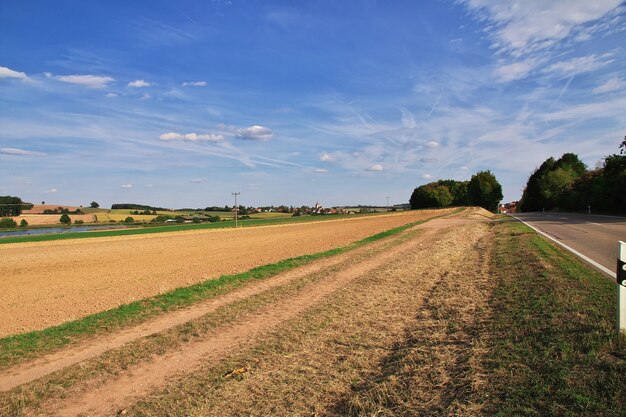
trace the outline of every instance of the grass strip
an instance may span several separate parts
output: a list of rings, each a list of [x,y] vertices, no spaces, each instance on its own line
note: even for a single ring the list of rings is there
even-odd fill
[[[498,416],[541,416],[545,415],[566,416],[626,416],[626,341],[614,329],[616,301],[614,282],[589,267],[573,255],[557,247],[520,223],[505,223],[495,226],[497,239],[492,273],[499,282],[493,296],[494,314],[489,359],[491,391],[487,397],[493,408],[487,413]]]
[[[93,335],[105,332],[111,332],[124,326],[141,322],[160,313],[187,306],[199,301],[214,297],[237,288],[250,281],[264,279],[319,259],[337,255],[375,241],[398,234],[410,228],[435,218],[450,215],[451,213],[409,223],[365,238],[345,246],[318,253],[301,256],[254,268],[242,273],[226,275],[186,287],[179,288],[160,295],[137,301],[56,326],[45,329],[7,337],[0,339],[0,368],[5,368],[21,361],[33,358],[38,355],[58,349],[74,341]],[[463,210],[459,209],[452,214]]]
[[[182,231],[230,228],[234,228],[234,221],[226,221],[222,222],[158,226],[146,225],[132,228],[97,231],[81,232],[68,232],[37,235],[29,235],[0,237],[0,244],[52,241],[70,239],[81,239],[102,237],[135,235]],[[334,220],[348,218],[380,215],[386,213],[367,213],[369,214],[347,215],[317,216],[301,216],[282,218],[256,219],[242,220],[239,223],[239,227],[254,227],[279,224]]]

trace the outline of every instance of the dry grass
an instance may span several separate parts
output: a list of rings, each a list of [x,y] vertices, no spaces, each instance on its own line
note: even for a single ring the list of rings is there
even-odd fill
[[[141,415],[157,415],[166,409],[169,415],[343,415],[350,411],[357,414],[382,411],[391,398],[407,395],[402,386],[391,383],[375,384],[377,389],[368,389],[368,381],[387,378],[387,365],[401,347],[412,341],[406,336],[419,329],[421,311],[425,308],[424,299],[448,279],[449,273],[478,239],[487,233],[485,225],[445,232],[443,236],[426,239],[420,249],[368,274],[331,296],[322,304],[284,325],[280,330],[268,334],[263,343],[241,355],[234,355],[215,366],[209,366],[182,379],[137,405],[130,413]],[[462,355],[449,353],[456,360],[446,362],[439,371],[450,374],[448,381],[450,391],[455,391],[456,383],[451,379],[455,369],[465,369]],[[419,386],[428,386],[427,375],[417,374]],[[463,246],[456,243],[462,234],[473,236]],[[417,410],[418,403],[405,404],[408,410]],[[440,387],[431,387],[432,395],[436,396]],[[468,373],[467,381],[472,380],[474,374]],[[460,316],[470,314],[461,310]],[[422,340],[430,334],[421,334]],[[234,376],[232,370],[240,370]]]

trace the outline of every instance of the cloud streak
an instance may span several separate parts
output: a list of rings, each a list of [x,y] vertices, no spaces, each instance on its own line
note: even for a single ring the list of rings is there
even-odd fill
[[[207,134],[188,133],[184,134],[171,132],[159,135],[159,139],[163,141],[177,141],[200,142],[220,142],[224,140],[224,136],[219,134],[215,134],[211,133]]]
[[[109,76],[87,75],[70,75],[56,76],[49,73],[45,73],[46,77],[57,80],[63,82],[72,84],[79,85],[90,88],[102,88],[106,87],[110,83],[115,81],[115,79]]]
[[[0,79],[7,78],[20,79],[18,80],[27,81],[31,79],[23,72],[16,71],[8,68],[6,67],[0,67]]]

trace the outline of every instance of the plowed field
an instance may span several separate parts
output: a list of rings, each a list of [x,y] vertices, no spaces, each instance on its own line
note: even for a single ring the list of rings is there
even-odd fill
[[[433,211],[421,211],[332,221],[239,229],[207,230],[79,240],[0,245],[0,274],[3,290],[0,295],[0,336],[45,328],[147,297],[223,275],[245,271],[254,267],[305,254],[318,252],[342,246],[377,233],[418,220],[435,216]]]

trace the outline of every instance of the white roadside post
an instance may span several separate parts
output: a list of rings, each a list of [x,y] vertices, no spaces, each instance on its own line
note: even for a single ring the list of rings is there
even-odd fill
[[[626,243],[622,241],[618,241],[618,253],[616,277],[617,285],[617,329],[622,332],[626,332]]]

